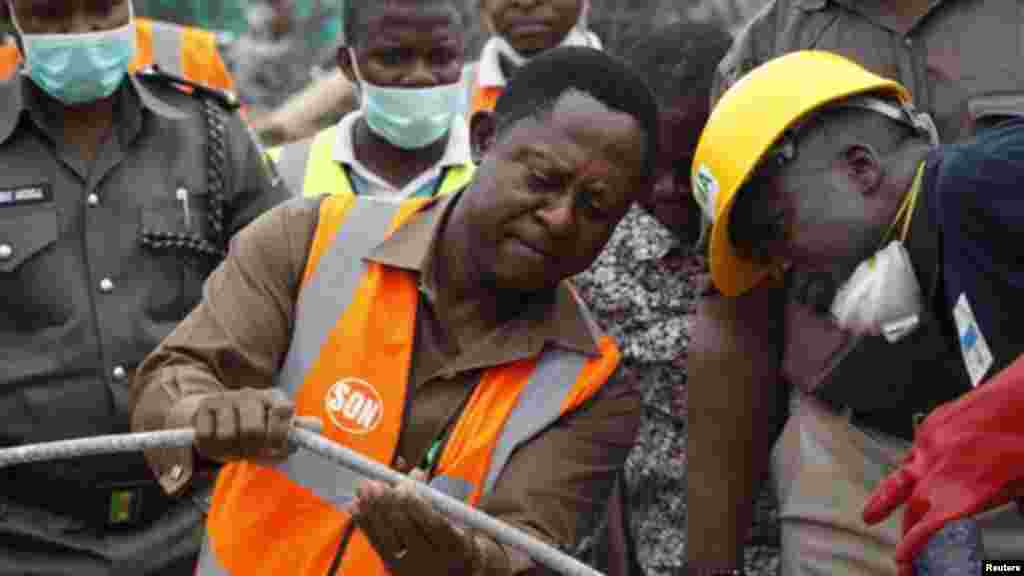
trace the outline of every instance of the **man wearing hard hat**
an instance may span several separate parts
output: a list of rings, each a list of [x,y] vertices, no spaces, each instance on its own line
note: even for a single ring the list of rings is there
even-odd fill
[[[1024,114],[1024,67],[1020,66],[1024,45],[1020,40],[1024,13],[1019,2],[999,0],[767,0],[754,18],[745,24],[719,68],[714,100],[748,71],[779,55],[799,50],[812,49],[840,53],[879,75],[896,80],[912,91],[916,108],[933,116],[943,143],[960,142],[1007,116]],[[782,429],[790,375],[815,374],[826,366],[833,353],[810,318],[792,300],[784,311],[781,287],[769,281],[743,297],[730,299],[709,293],[701,299],[694,317],[695,336],[690,345],[687,369],[690,412],[702,416],[687,423],[691,438],[714,438],[713,449],[688,454],[688,560],[711,567],[732,567],[747,530],[739,527],[750,514],[756,487],[768,466],[768,448]],[[790,356],[787,378],[781,378],[781,351],[761,344],[766,339],[781,345],[783,328],[791,334],[785,345],[802,353]],[[738,423],[728,434],[717,435],[715,427],[721,420]]]
[[[860,515],[871,491],[907,452],[916,422],[938,406],[984,384],[1024,352],[1024,268],[1024,247],[1012,237],[1024,219],[1024,202],[1017,183],[1024,180],[1024,120],[1010,120],[962,145],[939,147],[932,122],[913,108],[908,90],[832,53],[806,51],[792,53],[759,66],[729,89],[716,106],[701,137],[692,167],[693,192],[713,225],[709,241],[712,281],[725,297],[741,296],[767,277],[815,277],[815,291],[789,286],[790,298],[815,311],[838,351],[823,371],[800,381],[786,427],[772,454],[783,546],[782,574],[895,574],[894,549],[902,537],[897,518],[868,527]],[[1024,523],[1014,510],[998,510],[980,522],[989,548],[1020,557],[1024,551]],[[974,447],[986,482],[967,478],[958,488],[929,505],[954,508],[990,488],[1004,449],[995,443]],[[903,546],[897,562],[904,573],[918,547]],[[919,515],[909,515],[901,530],[909,532]],[[986,503],[996,507],[1010,500],[1003,495]]]

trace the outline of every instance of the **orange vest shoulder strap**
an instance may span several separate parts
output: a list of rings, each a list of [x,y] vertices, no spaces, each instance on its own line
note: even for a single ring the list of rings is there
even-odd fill
[[[589,357],[579,352],[547,346],[538,358],[529,359],[485,372],[445,445],[433,484],[449,493],[454,492],[474,505],[481,496],[490,492],[515,449],[539,434],[559,418],[576,410],[599,392],[618,366],[620,354],[613,340],[605,335],[598,339],[599,356]]]
[[[142,18],[136,18],[137,47],[136,56],[131,65],[133,72],[155,65],[168,75],[184,79],[192,83],[199,84],[218,91],[234,91],[234,83],[218,50],[216,35],[205,30]]]
[[[181,30],[182,35],[181,48],[182,75],[192,81],[204,84],[215,89],[234,92],[236,87],[226,65],[221,56],[217,44],[217,38],[214,33],[193,27],[186,27]]]
[[[502,87],[483,87],[477,86],[474,90],[472,105],[472,114],[482,110],[493,111],[496,105],[498,99],[503,91]]]
[[[137,72],[153,65],[155,61],[154,59],[153,34],[153,21],[143,18],[136,18],[136,53],[134,58],[129,67],[132,72]]]
[[[295,401],[297,415],[317,416],[325,422],[325,436],[379,462],[389,463],[396,449],[406,402],[405,398],[418,292],[411,273],[374,263],[360,264],[376,245],[428,201],[424,200],[395,203],[364,198],[329,196],[321,200],[318,222],[297,303],[291,344],[275,384]],[[209,541],[201,566],[215,574],[287,573],[306,575],[326,573],[349,517],[339,508],[349,498],[360,480],[359,476],[329,464],[301,450],[271,470],[240,463],[229,464],[220,472],[207,524]]]
[[[10,44],[0,45],[0,80],[5,80],[13,77],[21,60],[21,56],[19,51],[15,45]]]

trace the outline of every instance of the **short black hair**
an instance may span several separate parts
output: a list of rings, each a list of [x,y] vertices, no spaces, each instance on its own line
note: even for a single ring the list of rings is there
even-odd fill
[[[682,21],[661,27],[639,40],[627,52],[627,59],[648,85],[662,104],[667,104],[680,98],[691,96],[710,99],[713,80],[718,65],[732,45],[732,36],[722,24],[716,21]]]
[[[621,60],[599,50],[585,47],[561,47],[547,51],[533,59],[514,74],[498,99],[494,111],[496,127],[499,134],[522,119],[535,118],[552,110],[558,101],[566,92],[577,90],[590,96],[610,109],[627,114],[635,118],[646,136],[644,174],[653,174],[659,147],[659,127],[658,104],[644,81]]]
[[[451,7],[460,19],[460,24],[465,22],[467,18],[461,1],[457,0],[342,0],[342,7],[341,14],[344,37],[344,46],[352,47],[361,39],[360,32],[365,29],[365,24],[369,16],[373,14],[372,10],[382,8],[390,2],[402,2],[415,5],[422,8],[433,7]]]

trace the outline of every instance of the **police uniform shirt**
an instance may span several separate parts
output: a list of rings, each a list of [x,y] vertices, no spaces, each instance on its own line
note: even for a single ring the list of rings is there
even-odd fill
[[[199,301],[204,279],[220,261],[223,239],[284,198],[285,191],[273,183],[260,154],[236,114],[226,120],[223,234],[216,234],[207,180],[207,131],[202,96],[173,88],[169,82],[145,75],[130,76],[116,94],[115,125],[90,166],[64,140],[55,102],[22,75],[0,85],[0,205],[0,294],[4,294],[0,323],[0,385],[0,445],[15,445],[72,437],[125,432],[129,430],[128,392],[133,370]]]

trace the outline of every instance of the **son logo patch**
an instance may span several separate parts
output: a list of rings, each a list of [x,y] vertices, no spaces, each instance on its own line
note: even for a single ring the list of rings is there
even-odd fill
[[[325,401],[325,409],[331,420],[338,428],[352,434],[361,435],[372,432],[378,425],[382,419],[384,408],[382,397],[374,387],[364,380],[356,378],[344,378],[333,385],[328,391]]]

